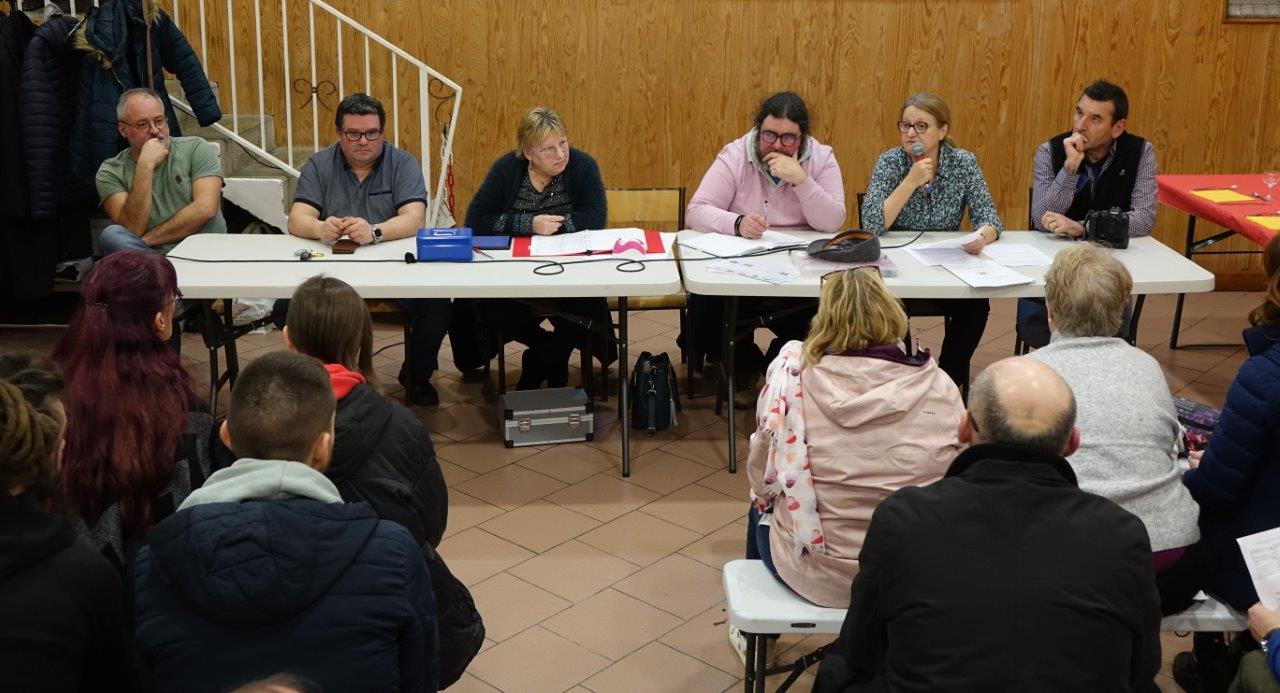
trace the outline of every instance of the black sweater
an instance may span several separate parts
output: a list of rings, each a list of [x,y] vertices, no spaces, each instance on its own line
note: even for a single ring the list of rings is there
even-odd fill
[[[12,497],[0,491],[0,690],[62,692],[132,690],[124,595],[121,582],[113,567],[92,547],[77,538],[69,519],[45,512],[31,496]]]
[[[480,235],[494,233],[499,215],[508,214],[502,233],[513,235],[512,220],[513,204],[527,170],[528,162],[510,151],[494,163],[473,198],[467,210],[465,225]],[[607,212],[605,192],[597,163],[591,156],[571,147],[568,164],[562,174],[566,192],[573,210],[570,215],[573,229],[584,230],[605,228]]]

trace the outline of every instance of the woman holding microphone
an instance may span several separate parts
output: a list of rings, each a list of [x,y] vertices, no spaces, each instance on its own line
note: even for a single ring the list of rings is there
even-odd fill
[[[935,231],[958,231],[966,210],[980,237],[963,246],[966,252],[977,255],[988,244],[998,240],[1003,226],[975,155],[956,146],[948,137],[951,120],[950,107],[937,95],[922,92],[912,96],[904,103],[897,126],[901,137],[901,146],[886,151],[877,159],[862,206],[864,229],[880,234],[888,230]],[[970,360],[981,339],[989,311],[988,299],[912,299],[904,302],[908,313],[930,313],[946,315],[946,330],[939,357],[939,365],[966,394],[969,378]]]

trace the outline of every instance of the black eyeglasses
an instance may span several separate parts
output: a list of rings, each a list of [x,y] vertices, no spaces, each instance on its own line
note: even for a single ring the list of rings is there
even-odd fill
[[[878,277],[884,278],[881,269],[877,264],[866,264],[833,271],[821,275],[820,280],[820,286],[824,284],[829,277],[847,272],[851,272],[859,270],[864,270],[873,271]]]
[[[343,130],[342,133],[345,139],[350,142],[357,142],[363,138],[370,142],[378,141],[382,136],[383,132],[380,128],[367,131]]]
[[[976,433],[980,431],[979,427],[974,416],[973,416],[972,412],[968,412],[968,418],[972,431]]]
[[[770,144],[780,140],[783,145],[789,147],[796,145],[799,142],[800,136],[792,133],[782,134],[777,133],[770,130],[761,130],[759,134],[760,139],[764,142]]]
[[[914,123],[910,123],[903,121],[899,121],[897,124],[899,131],[904,134],[914,129],[917,134],[924,134],[932,125],[923,121]]]

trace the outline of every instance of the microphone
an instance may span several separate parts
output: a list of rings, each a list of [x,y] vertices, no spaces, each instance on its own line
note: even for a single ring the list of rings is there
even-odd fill
[[[407,264],[416,264],[418,261],[415,255],[411,252],[406,252],[404,255],[404,262]]]
[[[923,144],[917,141],[911,144],[911,152],[917,161],[924,155],[925,149]],[[931,193],[932,189],[931,182],[927,182],[924,186],[925,197],[931,199]]]

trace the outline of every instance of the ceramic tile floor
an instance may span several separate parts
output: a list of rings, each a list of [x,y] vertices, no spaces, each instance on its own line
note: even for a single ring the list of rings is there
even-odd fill
[[[679,428],[650,436],[632,434],[633,475],[623,480],[615,398],[597,408],[598,437],[591,443],[506,449],[496,434],[496,411],[480,384],[461,383],[444,347],[435,383],[441,395],[441,406],[413,409],[431,432],[450,490],[451,508],[446,537],[439,549],[456,575],[470,587],[487,626],[489,640],[453,691],[740,691],[742,666],[727,644],[720,567],[743,553],[747,488],[746,475],[726,472],[725,420],[715,415],[708,384],[702,383],[700,397],[686,401]],[[1142,316],[1139,345],[1162,363],[1174,393],[1218,406],[1246,353],[1240,347],[1170,351],[1167,347],[1174,297],[1149,298]],[[1238,341],[1246,313],[1261,299],[1259,294],[1221,292],[1189,298],[1181,333],[1187,341]],[[632,314],[632,353],[663,350],[677,357],[678,314],[668,311]],[[974,362],[975,371],[1012,352],[1015,301],[997,300]],[[395,379],[403,353],[398,325],[378,323],[375,364],[392,397],[403,396]],[[243,337],[238,344],[242,363],[282,346],[278,332]],[[207,355],[197,336],[187,335],[182,349],[197,380],[207,384]],[[788,636],[780,639],[778,661],[788,661],[825,643],[825,638]],[[941,318],[913,319],[913,335],[936,352],[942,336]],[[1189,639],[1165,634],[1161,690],[1180,690],[1167,675],[1173,655],[1189,647]],[[50,338],[5,332],[5,345],[47,348]],[[813,677],[806,673],[791,690],[809,691]],[[749,414],[742,414],[738,431],[749,434]],[[507,359],[513,384],[520,359]],[[743,436],[737,450],[744,457],[747,446]],[[512,344],[506,353],[519,354],[520,346]]]

